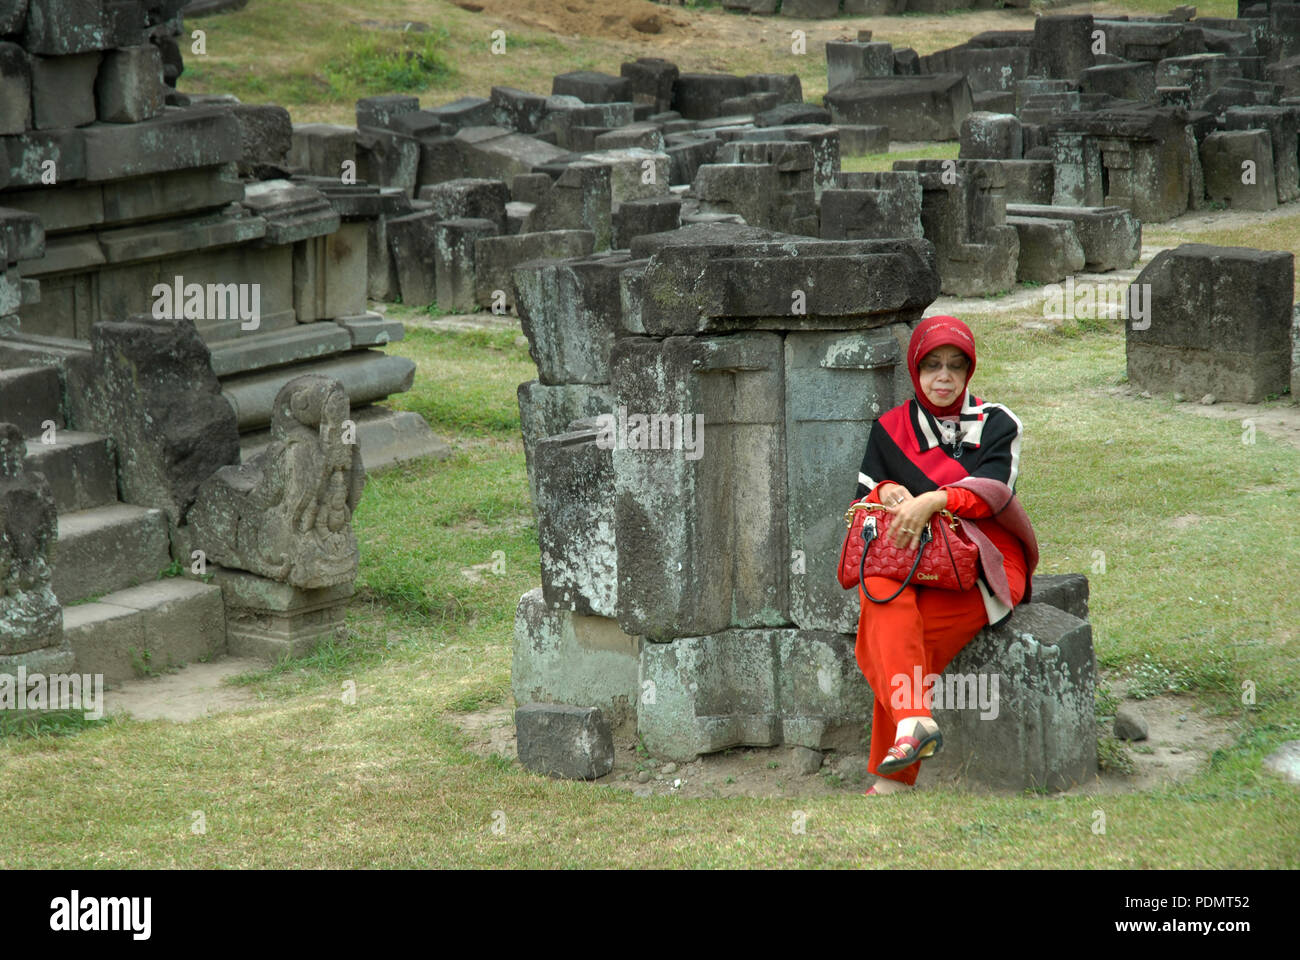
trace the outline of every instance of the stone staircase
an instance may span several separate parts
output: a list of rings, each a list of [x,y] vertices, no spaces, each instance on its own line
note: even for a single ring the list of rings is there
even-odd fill
[[[108,436],[65,429],[59,371],[52,366],[0,370],[0,420],[16,423],[28,441],[25,471],[42,473],[49,482],[58,509],[58,541],[54,558],[53,586],[64,613],[64,631],[75,655],[75,673],[103,674],[107,686],[225,652],[226,634],[221,588],[182,576],[159,577],[172,563],[166,517],[162,511],[121,502],[118,497],[116,449]]]

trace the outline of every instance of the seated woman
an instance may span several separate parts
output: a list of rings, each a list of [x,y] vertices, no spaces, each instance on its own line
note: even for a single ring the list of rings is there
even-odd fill
[[[884,506],[893,515],[890,532],[898,546],[916,550],[922,531],[934,513],[944,508],[961,518],[968,534],[979,546],[979,577],[970,590],[958,591],[910,585],[888,603],[872,603],[859,590],[861,606],[855,657],[875,696],[869,769],[880,778],[866,794],[876,795],[909,789],[915,782],[921,759],[933,755],[942,744],[940,731],[918,690],[900,707],[892,705],[902,676],[910,687],[917,666],[921,676],[938,675],[983,626],[1007,619],[1016,604],[1030,599],[1031,576],[1039,558],[1034,530],[1014,493],[1019,467],[1022,427],[1008,408],[973,396],[967,389],[976,367],[975,341],[969,328],[955,317],[935,316],[925,319],[914,329],[906,356],[916,396],[882,415],[872,426],[855,496]],[[877,598],[888,597],[900,588],[899,580],[866,576],[865,587]]]

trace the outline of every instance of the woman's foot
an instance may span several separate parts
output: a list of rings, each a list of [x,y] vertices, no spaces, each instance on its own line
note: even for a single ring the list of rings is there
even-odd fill
[[[942,746],[943,740],[936,721],[929,717],[909,717],[902,720],[897,726],[895,744],[889,750],[886,756],[878,765],[877,774],[891,774],[910,766],[922,759],[934,756]]]
[[[873,785],[864,795],[869,796],[876,796],[907,792],[913,790],[915,786],[882,777],[878,777]]]

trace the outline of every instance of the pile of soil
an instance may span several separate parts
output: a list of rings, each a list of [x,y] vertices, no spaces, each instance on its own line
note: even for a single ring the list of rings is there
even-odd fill
[[[669,39],[691,32],[691,12],[643,0],[452,0],[457,6],[499,20],[507,20],[560,35],[642,40],[652,36]]]

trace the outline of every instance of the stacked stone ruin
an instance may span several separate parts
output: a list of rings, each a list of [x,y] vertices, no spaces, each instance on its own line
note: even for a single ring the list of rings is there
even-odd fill
[[[1132,268],[1140,256],[1142,220],[1168,219],[1213,198],[1215,135],[1259,141],[1286,127],[1290,104],[1251,105],[1265,88],[1230,79],[1255,50],[1283,51],[1286,26],[1227,21],[1190,25],[1181,14],[1137,21],[1042,17],[1032,30],[993,33],[924,58],[863,36],[826,45],[829,87],[824,107],[803,103],[797,76],[687,74],[660,58],[623,63],[618,76],[588,71],[555,76],[550,95],[503,88],[427,110],[413,97],[381,97],[358,104],[358,127],[295,127],[295,155],[323,177],[354,156],[369,180],[412,196],[411,211],[370,224],[371,296],[518,311],[540,373],[518,392],[530,487],[538,517],[544,587],[521,601],[516,634],[515,687],[524,760],[593,777],[605,760],[563,746],[602,744],[611,724],[633,724],[656,753],[679,759],[741,743],[823,746],[858,730],[870,710],[849,650],[855,599],[839,593],[827,564],[840,539],[835,520],[849,491],[830,478],[853,476],[871,418],[906,395],[896,382],[898,339],[936,294],[993,295],[1015,285]],[[1084,585],[1061,586],[1044,577],[1037,601],[972,647],[964,664],[997,665],[1025,693],[997,733],[954,712],[944,722],[982,758],[988,782],[1062,785],[1090,775],[1092,665]],[[727,450],[713,460],[651,459],[601,446],[599,417],[634,411],[684,414],[692,403],[705,407],[705,448]],[[840,155],[881,151],[897,139],[960,139],[959,160],[900,161],[887,173],[843,173]],[[815,404],[825,402],[837,464],[813,481],[805,477]],[[925,249],[926,274],[878,272],[880,261]],[[1288,167],[1283,150],[1254,150],[1271,192]],[[827,387],[818,377],[880,376],[892,383]],[[752,488],[765,506],[752,514],[729,499]],[[800,672],[812,661],[823,666],[816,694]],[[804,556],[805,572],[790,575],[787,548]],[[1126,56],[1092,52],[1098,34]],[[742,435],[767,453],[756,460],[738,446]],[[797,296],[821,296],[795,319]]]
[[[373,466],[445,449],[420,417],[374,404],[411,386],[414,362],[373,349],[402,337],[402,325],[367,310],[368,235],[379,216],[405,209],[406,196],[353,177],[314,178],[292,164],[292,124],[285,109],[179,93],[183,0],[44,0],[0,4],[0,217],[5,263],[0,279],[0,417],[5,433],[6,536],[1,538],[0,669],[71,667],[117,682],[172,665],[229,653],[268,657],[303,653],[322,637],[339,633],[358,560],[349,524],[366,463]]]

